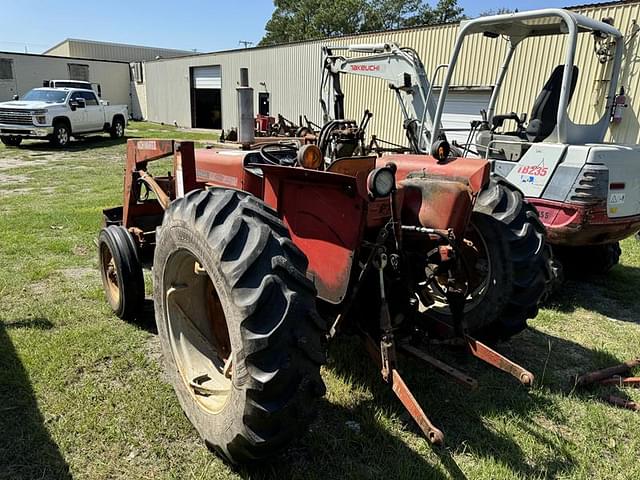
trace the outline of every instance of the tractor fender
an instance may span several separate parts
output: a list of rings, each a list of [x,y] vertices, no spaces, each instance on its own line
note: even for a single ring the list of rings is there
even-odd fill
[[[361,185],[365,179],[358,177],[329,172],[287,167],[261,165],[264,176],[264,202],[275,210],[288,228],[293,241],[305,254],[309,261],[307,275],[314,283],[319,298],[333,304],[339,304],[344,300],[347,293],[355,252],[361,242],[366,222],[366,196]]]

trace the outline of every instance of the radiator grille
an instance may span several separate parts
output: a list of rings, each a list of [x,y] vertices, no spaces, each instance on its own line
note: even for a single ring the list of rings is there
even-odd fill
[[[0,109],[0,123],[12,125],[33,125],[32,113],[28,111],[18,110],[4,109]]]

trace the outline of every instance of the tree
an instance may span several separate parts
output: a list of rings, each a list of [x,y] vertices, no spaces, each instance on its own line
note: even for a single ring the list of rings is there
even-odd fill
[[[519,11],[517,9],[513,10],[505,7],[500,7],[502,8],[491,9],[480,12],[478,16],[480,17],[487,16],[499,15],[503,14],[516,13]]]
[[[266,33],[259,45],[268,45],[378,30],[386,30],[412,26],[454,22],[463,18],[463,9],[458,6],[457,0],[439,0],[434,8],[423,0],[274,0],[275,10],[265,27]]]

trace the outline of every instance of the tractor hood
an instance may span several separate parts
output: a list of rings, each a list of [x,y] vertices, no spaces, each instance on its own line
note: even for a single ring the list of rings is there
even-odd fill
[[[484,159],[470,158],[452,158],[440,164],[434,157],[425,155],[385,155],[377,160],[377,167],[383,166],[390,162],[396,163],[397,169],[396,177],[399,184],[410,176],[415,177],[417,173],[425,176],[448,181],[456,181],[467,185],[475,195],[479,192],[488,184],[490,173],[490,163]]]

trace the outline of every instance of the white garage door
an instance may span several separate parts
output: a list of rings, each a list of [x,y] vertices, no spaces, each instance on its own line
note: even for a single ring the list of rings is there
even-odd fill
[[[193,84],[195,89],[221,89],[221,69],[219,65],[216,66],[196,67],[193,68]]]
[[[491,91],[450,91],[448,95],[443,114],[442,124],[445,129],[466,129],[466,131],[447,131],[446,134],[449,141],[455,140],[461,144],[466,143],[468,137],[471,120],[481,120],[480,110],[487,109],[491,94]]]

